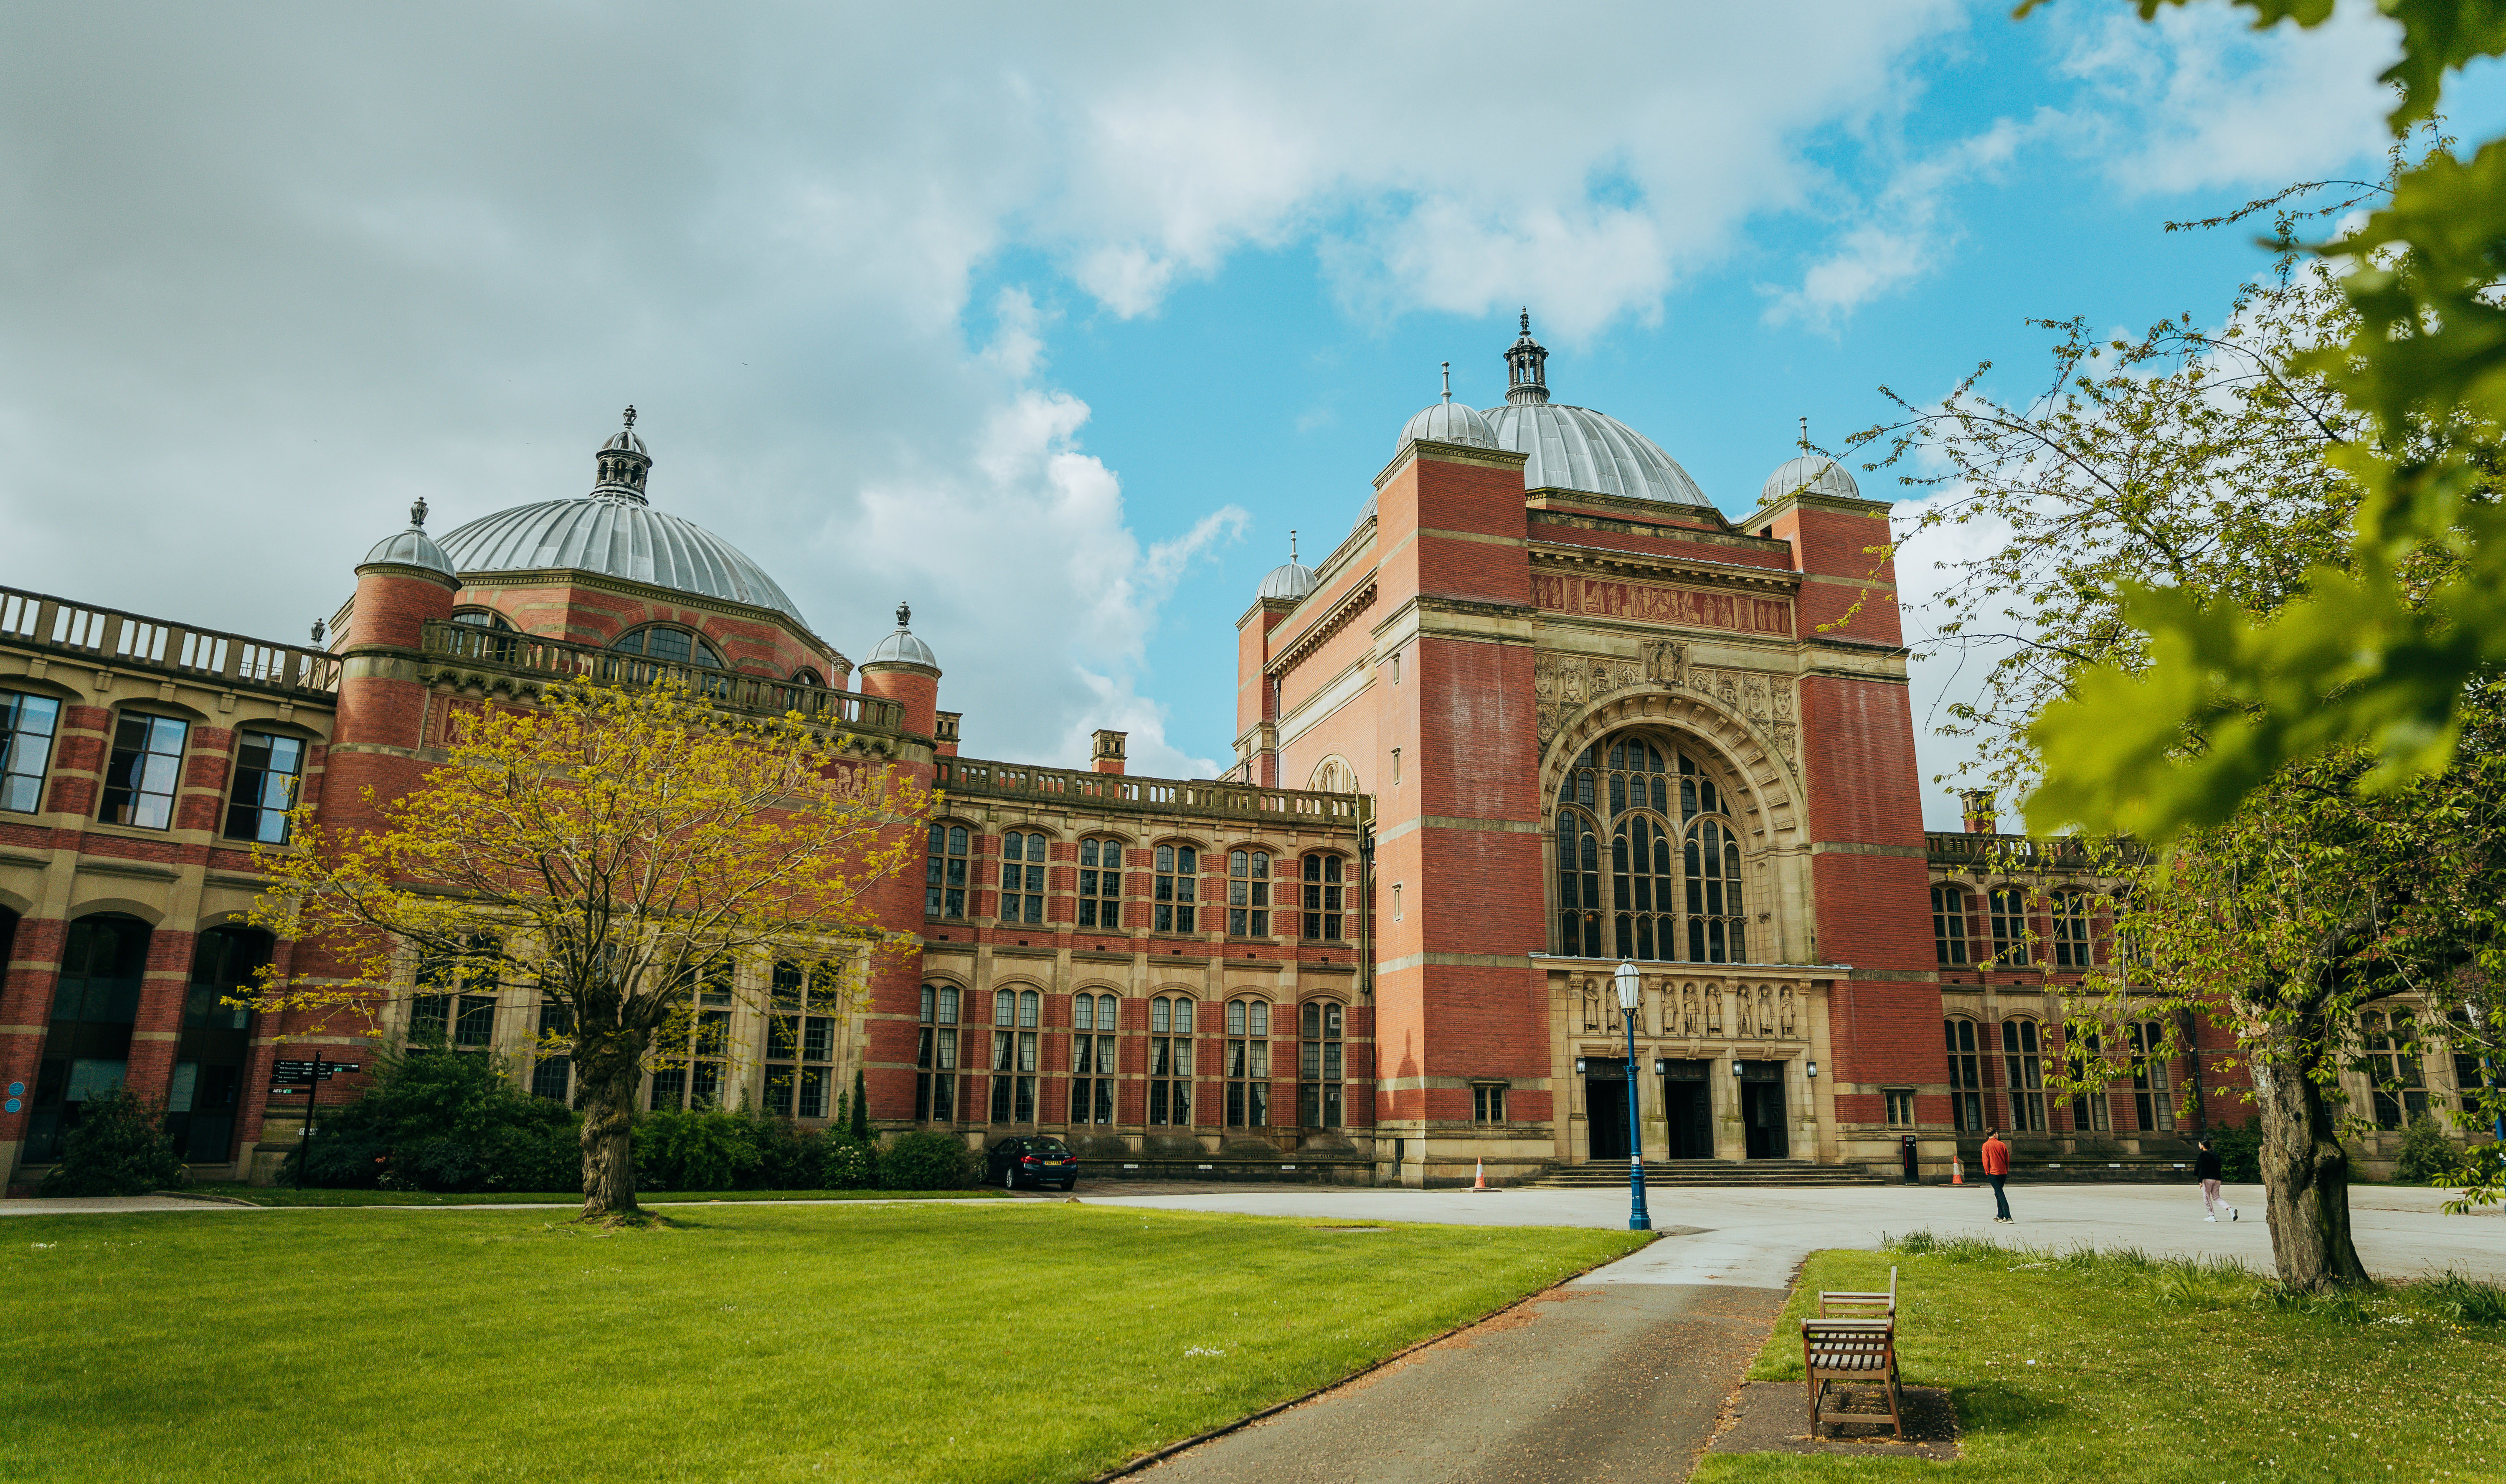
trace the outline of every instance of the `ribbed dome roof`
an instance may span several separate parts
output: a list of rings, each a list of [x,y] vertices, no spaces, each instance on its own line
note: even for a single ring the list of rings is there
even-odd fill
[[[1267,573],[1259,589],[1258,597],[1296,600],[1307,596],[1315,587],[1315,574],[1313,570],[1293,560]]]
[[[1614,418],[1590,409],[1544,401],[1515,403],[1486,410],[1484,415],[1495,437],[1496,446],[1528,454],[1524,475],[1525,489],[1556,488],[1694,505],[1711,504],[1688,473],[1655,443]]]
[[[792,599],[752,560],[716,535],[687,520],[641,504],[600,496],[544,501],[510,509],[469,523],[448,534],[441,544],[453,568],[465,576],[489,572],[559,568],[623,578],[686,593],[774,609],[807,627]]]
[[[864,662],[865,666],[886,663],[912,664],[937,670],[941,668],[935,653],[910,631],[911,608],[908,604],[900,603],[896,613],[898,628],[879,641]]]
[[[422,525],[428,504],[421,498],[412,505],[410,526],[376,543],[367,554],[362,564],[394,563],[424,568],[451,576],[457,575],[452,564],[438,545],[424,532]]]
[[[1414,441],[1422,440],[1491,449],[1497,447],[1496,436],[1484,417],[1467,405],[1441,400],[1414,415],[1405,426],[1396,445],[1396,452]]]
[[[1857,484],[1844,466],[1826,455],[1805,455],[1788,460],[1770,475],[1762,488],[1760,504],[1769,504],[1804,491],[1849,498],[1860,498]]]

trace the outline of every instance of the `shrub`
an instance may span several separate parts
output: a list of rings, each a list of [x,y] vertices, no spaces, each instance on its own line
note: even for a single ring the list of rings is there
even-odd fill
[[[864,1069],[857,1068],[855,1081],[849,1104],[846,1131],[852,1140],[866,1147],[874,1144],[877,1140],[867,1113],[866,1076]]]
[[[120,1086],[104,1097],[86,1102],[79,1121],[65,1139],[61,1159],[40,1183],[39,1194],[48,1197],[137,1195],[182,1183],[184,1169],[163,1127],[161,1104]]]
[[[579,1187],[582,1178],[578,1116],[559,1104],[526,1095],[507,1077],[500,1058],[414,1047],[376,1055],[374,1084],[349,1105],[325,1111],[307,1149],[291,1153],[283,1179],[293,1179],[300,1157],[304,1184],[450,1191],[560,1190]]]
[[[902,1135],[878,1155],[877,1168],[880,1188],[928,1190],[964,1188],[975,1184],[979,1174],[978,1156],[959,1140],[947,1134],[924,1132]]]
[[[2458,1164],[2458,1152],[2437,1120],[2424,1111],[2411,1119],[2404,1133],[2395,1173],[2396,1180],[2415,1183],[2435,1182],[2453,1173]]]
[[[718,1109],[658,1111],[636,1122],[631,1137],[638,1187],[662,1191],[698,1191],[735,1189],[763,1166],[756,1126],[764,1121],[743,1114]]]
[[[829,1134],[823,1137],[817,1187],[834,1190],[868,1189],[877,1186],[878,1165],[876,1147],[870,1143]]]
[[[2214,1150],[2222,1160],[2222,1180],[2238,1183],[2255,1183],[2261,1180],[2260,1156],[2262,1139],[2258,1114],[2249,1117],[2243,1128],[2220,1128],[2211,1133]]]

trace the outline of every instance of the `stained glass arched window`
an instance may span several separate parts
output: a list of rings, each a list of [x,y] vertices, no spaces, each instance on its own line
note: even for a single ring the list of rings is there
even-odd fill
[[[1558,952],[1572,957],[1715,962],[1749,962],[1739,836],[1720,784],[1693,756],[1642,736],[1624,736],[1594,744],[1576,760],[1561,782],[1553,824],[1557,889]]]

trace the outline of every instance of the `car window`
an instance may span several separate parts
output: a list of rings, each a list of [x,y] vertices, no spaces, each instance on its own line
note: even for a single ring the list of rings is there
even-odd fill
[[[1032,1152],[1056,1155],[1069,1153],[1067,1145],[1057,1140],[1033,1140]]]

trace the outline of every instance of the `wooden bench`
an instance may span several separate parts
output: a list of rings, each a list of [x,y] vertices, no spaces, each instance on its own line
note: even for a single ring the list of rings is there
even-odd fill
[[[1881,1384],[1886,1391],[1891,1424],[1900,1441],[1904,1438],[1898,1364],[1894,1350],[1894,1318],[1821,1318],[1803,1320],[1806,1381],[1808,1388],[1809,1436],[1815,1441],[1822,1421],[1876,1421],[1876,1416],[1824,1410],[1828,1383],[1832,1382]]]
[[[1891,1266],[1888,1288],[1884,1291],[1822,1291],[1819,1295],[1818,1318],[1894,1318],[1896,1313],[1896,1292],[1898,1285],[1898,1268]]]

